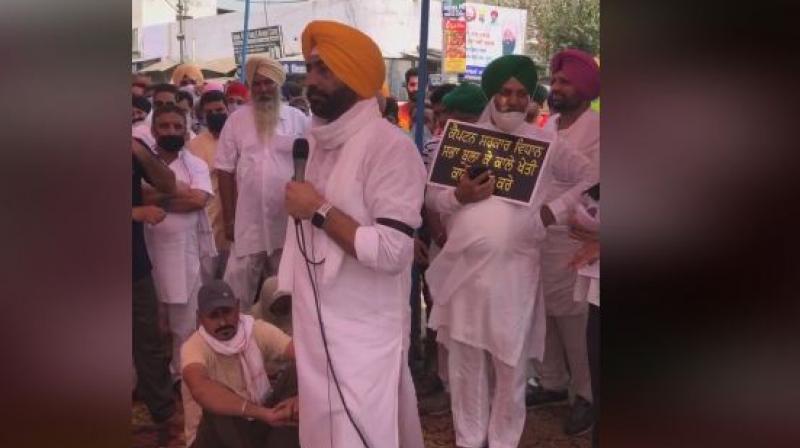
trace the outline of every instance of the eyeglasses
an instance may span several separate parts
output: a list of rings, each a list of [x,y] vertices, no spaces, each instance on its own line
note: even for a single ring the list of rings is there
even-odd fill
[[[183,79],[185,80],[181,80],[180,83],[181,86],[194,85],[196,84],[196,81],[192,79]]]

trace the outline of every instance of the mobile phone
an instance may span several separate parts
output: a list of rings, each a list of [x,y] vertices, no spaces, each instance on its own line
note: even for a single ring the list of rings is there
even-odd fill
[[[483,173],[489,170],[488,166],[484,165],[475,165],[468,168],[467,173],[470,179],[474,179]]]

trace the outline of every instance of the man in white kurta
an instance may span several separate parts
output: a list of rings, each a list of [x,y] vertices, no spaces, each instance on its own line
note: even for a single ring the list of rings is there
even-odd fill
[[[564,203],[555,203],[549,208],[556,223],[548,228],[547,237],[542,248],[542,282],[547,313],[547,328],[545,356],[543,362],[536,365],[540,385],[532,390],[529,399],[532,405],[545,404],[558,398],[566,398],[568,390],[573,397],[570,415],[564,425],[564,431],[572,436],[588,430],[592,423],[591,404],[593,400],[585,336],[588,314],[587,302],[575,302],[573,298],[577,272],[567,266],[581,244],[568,235],[567,220],[570,210]],[[567,50],[556,55],[551,64],[551,90],[549,102],[552,110],[558,112],[548,122],[546,127],[557,133],[557,140],[563,145],[571,147],[591,161],[595,181],[599,166],[599,114],[590,109],[590,103],[599,93],[599,69],[591,56],[577,50]],[[547,191],[548,201],[552,201],[569,190],[576,200],[584,190],[595,183],[592,178],[575,179],[557,172],[558,176]]]
[[[438,333],[438,339],[448,348],[448,371],[457,446],[475,448],[486,446],[514,448],[519,442],[525,422],[525,392],[527,359],[543,357],[545,324],[544,305],[539,284],[539,250],[545,235],[545,224],[540,214],[554,167],[577,173],[589,168],[588,161],[567,148],[552,143],[540,177],[540,185],[529,206],[512,204],[491,195],[495,180],[486,172],[473,180],[464,175],[455,190],[429,184],[425,205],[447,216],[447,242],[428,270],[428,277],[434,301],[430,324]],[[553,141],[554,135],[524,122],[524,114],[536,85],[536,69],[529,57],[510,55],[494,60],[484,72],[482,86],[489,102],[478,124],[487,128],[544,141]]]
[[[246,68],[248,83],[252,92],[252,102],[241,107],[228,118],[220,135],[214,161],[217,172],[226,237],[233,241],[224,277],[242,303],[242,309],[249,309],[254,301],[258,286],[265,275],[264,271],[276,271],[285,236],[287,217],[283,203],[283,187],[292,175],[292,146],[295,139],[305,133],[309,125],[308,118],[295,108],[281,106],[279,88],[285,79],[285,73],[279,62],[263,57],[249,57]]]
[[[145,239],[153,267],[152,273],[155,287],[160,301],[166,305],[167,315],[173,346],[171,368],[174,377],[180,377],[180,347],[196,329],[197,294],[201,285],[200,258],[204,255],[212,256],[216,253],[213,242],[210,224],[204,208],[210,196],[214,196],[208,168],[204,161],[190,153],[184,146],[186,137],[185,116],[174,106],[165,106],[154,113],[152,133],[156,140],[156,152],[175,174],[179,187],[174,194],[159,193],[150,188],[144,190],[144,200],[146,204],[158,205],[166,211],[166,217],[160,224],[145,226]]]
[[[382,119],[375,96],[384,81],[385,71],[380,51],[371,39],[358,30],[336,22],[313,21],[303,31],[303,52],[308,66],[307,93],[315,118],[309,137],[310,152],[304,182],[290,182],[285,189],[288,214],[300,220],[298,232],[293,221],[289,227],[279,274],[279,288],[292,292],[294,340],[298,374],[301,446],[309,447],[421,448],[423,444],[413,385],[408,365],[410,271],[413,255],[413,229],[420,225],[425,175],[424,165],[412,141],[391,123]]]

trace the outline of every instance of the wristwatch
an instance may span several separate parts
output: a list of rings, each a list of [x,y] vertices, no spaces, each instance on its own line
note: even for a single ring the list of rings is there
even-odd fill
[[[321,229],[323,228],[325,223],[327,219],[327,215],[333,206],[328,202],[326,202],[318,208],[314,213],[311,220],[312,225]]]

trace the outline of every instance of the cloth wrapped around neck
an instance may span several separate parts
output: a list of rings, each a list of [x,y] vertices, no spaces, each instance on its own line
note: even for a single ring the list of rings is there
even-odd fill
[[[250,402],[261,404],[270,390],[270,384],[266,373],[262,354],[253,335],[254,320],[251,316],[240,314],[237,331],[234,337],[227,341],[221,341],[208,334],[202,326],[198,330],[200,335],[215,353],[226,356],[238,356],[241,366]]]
[[[362,182],[356,176],[370,146],[379,143],[369,140],[373,135],[369,132],[370,124],[382,120],[376,98],[369,98],[358,102],[342,116],[330,123],[318,119],[314,120],[309,136],[310,153],[306,178],[313,179],[317,174],[327,177],[326,191],[319,191],[333,206],[347,214],[362,225],[372,225],[371,219],[364,203]],[[323,233],[315,241],[315,258],[326,260],[322,266],[322,285],[335,279],[345,255],[344,251],[338,244]],[[278,276],[280,290],[293,291],[293,269],[295,257],[302,258],[296,244],[296,229],[290,216],[286,238],[287,242],[283,253]],[[341,150],[335,165],[330,173],[316,173],[315,156],[318,151]]]

